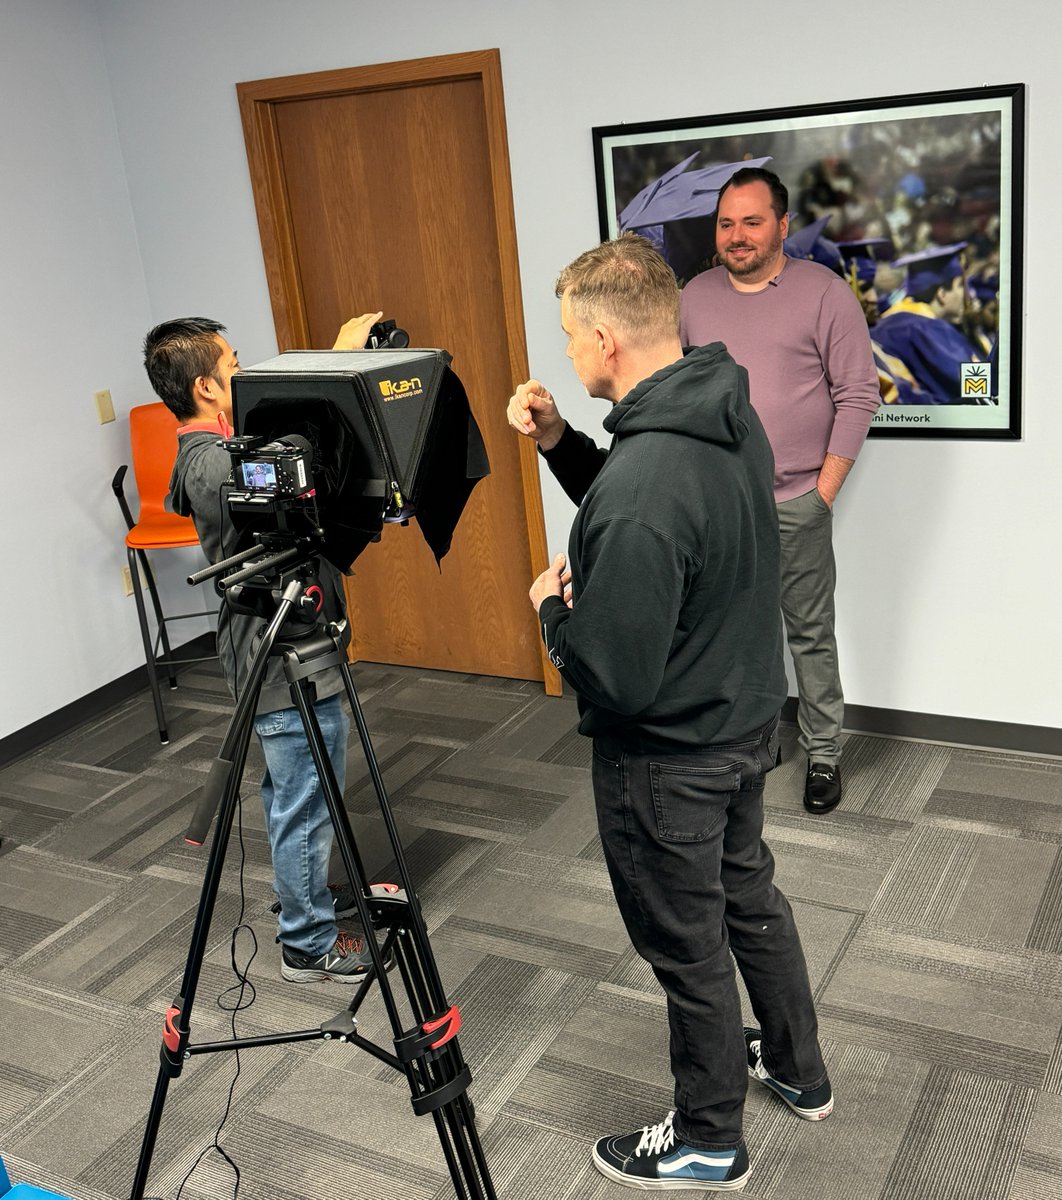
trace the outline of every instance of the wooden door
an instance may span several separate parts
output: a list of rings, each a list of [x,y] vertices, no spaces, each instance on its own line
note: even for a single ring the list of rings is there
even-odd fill
[[[547,692],[560,693],[560,679],[546,658],[526,593],[530,582],[548,563],[535,449],[508,429],[504,414],[507,399],[527,368],[498,51],[487,51],[239,84],[238,91],[279,348],[329,347],[340,324],[354,314],[379,309],[409,332],[412,345],[449,349],[485,441],[493,472],[474,491],[440,572],[415,524],[384,527],[382,540],[359,555],[347,584],[353,658],[481,674],[544,680]]]

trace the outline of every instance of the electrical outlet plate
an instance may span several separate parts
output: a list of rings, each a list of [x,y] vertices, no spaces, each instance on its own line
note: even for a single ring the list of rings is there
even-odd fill
[[[107,423],[115,421],[115,413],[111,393],[107,388],[94,393],[94,396],[99,422],[101,424]]]
[[[124,593],[127,597],[133,595],[133,585],[130,567],[127,565],[122,566],[122,577]]]

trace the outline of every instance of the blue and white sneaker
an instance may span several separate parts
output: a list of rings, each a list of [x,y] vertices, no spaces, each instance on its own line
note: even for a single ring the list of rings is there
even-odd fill
[[[833,1111],[833,1100],[832,1089],[828,1079],[816,1088],[802,1090],[786,1084],[771,1076],[764,1065],[762,1057],[762,1035],[760,1030],[746,1027],[744,1033],[747,1050],[748,1071],[751,1078],[758,1080],[774,1092],[801,1118],[814,1121],[825,1119]]]
[[[662,1122],[630,1134],[603,1138],[597,1142],[592,1153],[593,1164],[602,1174],[627,1186],[642,1190],[702,1188],[721,1191],[742,1189],[751,1171],[744,1141],[726,1149],[706,1149],[689,1146],[676,1140],[672,1110]]]

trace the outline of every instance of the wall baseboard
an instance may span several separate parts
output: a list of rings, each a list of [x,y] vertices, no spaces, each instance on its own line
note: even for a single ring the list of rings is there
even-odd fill
[[[40,748],[54,738],[68,731],[71,727],[100,716],[109,710],[123,703],[149,686],[146,665],[142,665],[102,687],[0,740],[0,767],[5,766],[19,758]],[[175,658],[190,658],[213,655],[214,651],[215,634],[206,633],[174,649]]]
[[[1050,727],[1026,725],[846,704],[844,728],[853,732],[907,738],[987,749],[1062,757],[1062,730]],[[796,723],[797,698],[789,697],[783,706],[782,720]]]
[[[854,732],[963,745],[986,749],[1062,757],[1062,729],[895,710],[848,704],[845,710],[845,729]],[[92,719],[124,702],[148,686],[146,666],[141,666],[84,697],[0,740],[0,767],[38,749],[76,724]],[[190,658],[212,653],[214,634],[204,634],[179,648],[176,653]],[[782,719],[789,722],[796,721],[796,698],[790,697],[783,706]]]

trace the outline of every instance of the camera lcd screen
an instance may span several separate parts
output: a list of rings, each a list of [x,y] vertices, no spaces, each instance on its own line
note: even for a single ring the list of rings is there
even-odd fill
[[[242,476],[244,486],[250,489],[271,490],[275,491],[277,486],[276,472],[273,464],[266,462],[242,462],[241,466]]]

